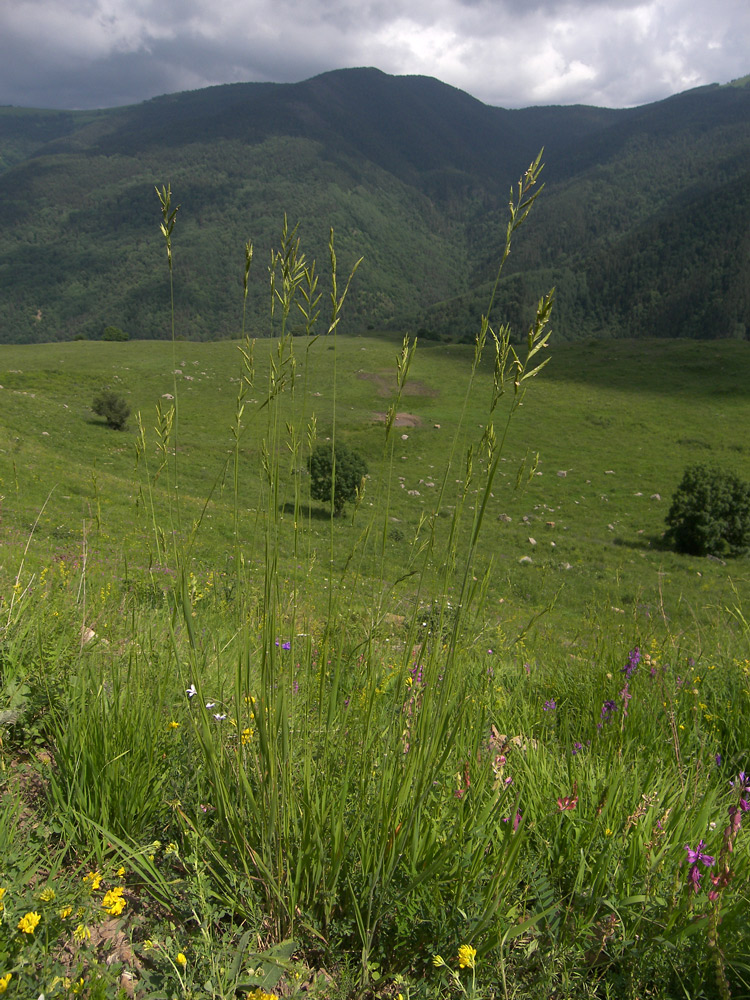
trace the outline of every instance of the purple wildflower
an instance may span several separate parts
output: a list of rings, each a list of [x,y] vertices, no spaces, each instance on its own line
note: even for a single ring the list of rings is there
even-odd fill
[[[632,650],[630,651],[627,665],[623,668],[623,672],[625,675],[626,680],[631,680],[630,679],[636,670],[640,661],[641,655],[639,647],[637,646]]]
[[[715,858],[703,852],[704,841],[701,840],[696,851],[692,850],[689,845],[685,844],[685,849],[688,853],[688,861],[691,866],[688,875],[688,880],[694,892],[697,893],[700,888],[700,880],[703,874],[697,865],[700,863],[709,868],[715,864]]]
[[[628,703],[632,696],[629,691],[629,684],[630,683],[626,682],[625,686],[620,692],[620,697],[622,701],[623,715],[626,716],[628,715]]]
[[[722,758],[722,757],[720,753],[716,753],[715,758],[715,762],[717,767],[721,766]]]
[[[688,862],[691,864],[697,864],[699,861],[707,867],[711,867],[715,862],[715,858],[702,852],[705,841],[701,840],[696,851],[693,851],[686,843],[685,849],[688,853]]]
[[[552,711],[556,709],[556,703],[554,699],[549,699],[545,701],[543,708],[544,711]]]
[[[600,714],[601,721],[597,724],[598,728],[602,728],[603,725],[611,722],[614,714],[617,710],[617,706],[615,701],[610,699],[604,702]]]

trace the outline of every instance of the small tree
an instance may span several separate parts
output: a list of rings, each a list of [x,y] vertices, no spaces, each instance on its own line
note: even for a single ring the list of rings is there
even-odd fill
[[[308,466],[311,478],[310,494],[313,499],[330,502],[333,496],[333,507],[335,515],[340,515],[346,502],[355,500],[363,479],[367,474],[367,464],[361,455],[342,444],[335,444],[335,470],[334,466],[334,449],[330,443],[316,445],[309,459]]]
[[[109,390],[102,390],[94,399],[92,403],[92,410],[99,416],[104,417],[108,426],[117,430],[124,430],[130,412],[130,408],[125,399],[121,396]]]
[[[666,521],[668,528],[666,535],[678,551],[695,555],[741,555],[750,548],[750,484],[744,482],[732,473],[713,467],[697,465],[686,468],[681,482],[673,497]]]

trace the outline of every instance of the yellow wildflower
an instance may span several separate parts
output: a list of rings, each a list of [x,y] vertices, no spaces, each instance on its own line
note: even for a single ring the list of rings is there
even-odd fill
[[[101,874],[97,871],[90,871],[83,879],[84,882],[89,882],[91,890],[98,890],[101,884],[102,878]]]
[[[126,869],[122,866],[121,866],[116,873],[116,876],[121,878],[125,876],[126,874]]]
[[[12,977],[12,973],[8,973],[1,977],[0,978],[0,994],[4,993],[7,989],[9,983]]]
[[[91,932],[89,928],[82,924],[79,924],[76,928],[73,935],[74,939],[77,943],[82,943],[87,940],[90,940],[91,936]]]
[[[3,898],[6,892],[7,891],[5,887],[0,887],[0,913],[3,913],[4,905]]]
[[[41,901],[46,902],[52,902],[55,898],[55,892],[51,887],[47,887],[39,893],[39,897]]]
[[[118,886],[108,891],[105,895],[102,901],[102,906],[109,915],[114,916],[119,916],[122,912],[126,904],[124,897],[123,899],[124,886]]]
[[[247,728],[242,731],[240,736],[242,745],[246,745],[251,741],[254,734],[254,730],[250,728]]]
[[[70,916],[72,910],[72,906],[66,906],[59,911],[59,917],[63,920]]]
[[[187,964],[187,959],[183,952],[179,952],[176,959],[177,963],[184,968]]]
[[[175,729],[179,728],[180,724],[180,723],[174,720],[173,720],[168,723],[168,727],[167,728],[171,729]]]
[[[469,945],[460,945],[458,952],[458,959],[460,968],[475,968],[475,963],[476,949]]]
[[[437,968],[443,967],[446,964],[443,958],[439,954],[433,955],[433,965]]]
[[[17,926],[24,933],[29,934],[33,934],[41,919],[40,914],[33,912],[28,912],[22,917],[20,919]]]

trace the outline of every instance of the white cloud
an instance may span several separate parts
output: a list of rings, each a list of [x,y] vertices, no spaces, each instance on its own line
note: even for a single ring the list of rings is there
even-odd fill
[[[132,102],[170,91],[241,80],[297,81],[336,67],[372,65],[390,73],[431,75],[467,91],[487,103],[516,107],[536,103],[586,103],[622,106],[648,102],[703,83],[726,81],[750,71],[746,41],[750,34],[750,7],[745,0],[616,0],[410,0],[328,0],[316,3],[284,0],[140,0],[15,0],[0,5],[0,103],[88,107]]]

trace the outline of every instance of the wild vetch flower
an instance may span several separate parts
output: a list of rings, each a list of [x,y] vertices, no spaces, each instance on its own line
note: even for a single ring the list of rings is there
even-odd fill
[[[475,968],[476,949],[469,945],[460,945],[458,952],[458,960],[460,968]]]
[[[35,912],[29,912],[20,918],[17,926],[19,930],[26,934],[33,934],[41,919],[40,914]]]
[[[639,647],[637,646],[632,650],[630,651],[627,665],[623,668],[623,672],[627,681],[630,679],[636,670],[640,661],[641,655]]]
[[[722,758],[722,757],[720,753],[716,753],[715,758],[715,762],[717,767],[721,766]]]
[[[620,697],[622,701],[623,713],[624,717],[628,715],[628,703],[632,696],[629,691],[629,684],[630,683],[626,682],[625,686],[620,692]]]
[[[512,828],[514,832],[518,829],[522,819],[522,814],[518,810],[513,818],[513,824]],[[501,822],[507,823],[511,821],[511,817],[503,817]]]
[[[685,849],[688,853],[688,862],[691,864],[701,863],[708,867],[712,866],[715,862],[715,858],[706,854],[702,850],[705,841],[701,840],[696,851],[693,851],[686,843]]]
[[[552,711],[556,709],[556,703],[554,699],[549,699],[545,701],[543,708],[544,711]]]
[[[617,706],[615,700],[608,700],[603,703],[600,715],[601,721],[597,724],[598,728],[602,728],[603,725],[611,722],[613,715],[617,710]]]
[[[577,785],[577,781],[575,781],[570,795],[563,797],[557,799],[557,805],[559,811],[571,810],[575,809],[578,803]]]
[[[704,841],[701,840],[696,851],[692,850],[689,845],[685,844],[685,849],[688,853],[688,861],[691,867],[688,876],[689,883],[696,894],[699,891],[702,874],[698,867],[698,862],[702,863],[706,867],[714,866],[715,858],[703,852]]]

